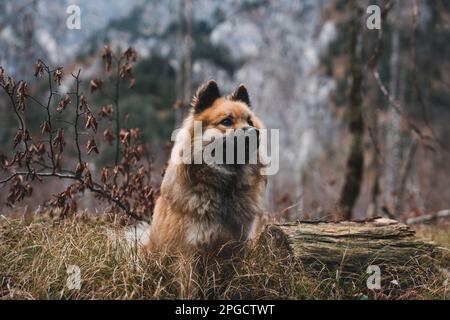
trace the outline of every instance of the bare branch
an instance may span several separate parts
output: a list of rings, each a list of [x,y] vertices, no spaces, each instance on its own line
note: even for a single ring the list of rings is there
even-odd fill
[[[443,141],[439,138],[437,133],[431,125],[427,113],[427,107],[422,92],[421,88],[419,84],[417,69],[417,35],[419,31],[418,21],[420,12],[419,13],[419,9],[418,0],[413,0],[413,24],[412,47],[413,75],[413,81],[419,103],[421,109],[422,117],[425,127],[428,128],[432,136],[433,140],[437,142],[442,149],[446,151],[450,151]]]
[[[382,17],[381,28],[378,30],[377,41],[374,51],[371,57],[368,62],[368,68],[376,82],[379,89],[385,97],[389,102],[389,104],[398,114],[404,118],[409,128],[415,132],[422,141],[436,142],[445,150],[449,149],[437,138],[437,136],[432,128],[431,129],[433,137],[426,136],[422,131],[405,113],[400,103],[392,96],[387,88],[384,84],[377,69],[378,61],[381,55],[382,49],[382,37],[384,28],[388,15],[395,3],[395,0],[387,0],[383,9],[382,13]],[[413,11],[416,12],[416,9]],[[415,22],[417,18],[416,16]]]
[[[79,114],[80,96],[79,90],[80,88],[80,75],[81,69],[79,69],[77,74],[76,76],[72,74],[72,75],[75,79],[76,83],[76,90],[75,92],[76,96],[75,117],[74,127],[75,133],[75,137],[74,137],[77,150],[77,152],[79,164],[83,163],[81,150],[79,142],[79,136],[78,125],[80,113]]]
[[[44,67],[47,73],[48,78],[49,94],[46,107],[47,121],[48,124],[50,128],[49,137],[50,158],[51,160],[52,166],[52,170],[54,173],[56,169],[55,160],[55,155],[53,147],[53,130],[52,119],[50,109],[51,104],[53,95],[52,78],[51,74],[52,72],[48,66],[41,60],[38,60]]]

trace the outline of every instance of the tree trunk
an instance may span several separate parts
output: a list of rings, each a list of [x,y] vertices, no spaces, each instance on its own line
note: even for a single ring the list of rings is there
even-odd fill
[[[395,211],[398,201],[397,193],[398,189],[400,171],[402,161],[401,142],[401,116],[397,111],[390,107],[388,114],[389,114],[389,122],[387,126],[386,147],[386,182],[385,189],[387,202],[397,218],[400,216],[400,212]],[[389,90],[390,94],[396,101],[401,100],[400,80],[401,76],[400,63],[400,32],[398,28],[397,21],[394,19],[392,23],[391,48],[391,54],[389,62],[389,69],[390,75]],[[395,14],[393,18],[399,18],[401,11],[400,5],[398,2],[395,8]]]
[[[371,201],[366,211],[366,218],[373,218],[379,216],[380,207],[379,204],[380,187],[381,165],[381,157],[379,135],[379,128],[377,106],[375,103],[376,99],[371,96],[369,104],[367,108],[367,116],[365,121],[368,125],[369,132],[371,140],[373,146],[372,151],[372,155],[370,163],[371,173],[372,171],[371,190]]]
[[[360,11],[354,0],[348,5],[352,14],[351,29],[350,57],[351,79],[351,84],[349,94],[349,120],[350,142],[344,184],[338,204],[338,209],[340,216],[346,220],[351,220],[354,206],[358,198],[360,191],[362,182],[364,165],[363,147],[364,125],[364,121],[362,115],[362,100],[361,93],[363,78],[363,69],[361,61],[361,32]]]
[[[185,17],[186,25],[185,40],[184,38],[185,44],[185,50],[184,65],[184,100],[187,106],[188,105],[192,95],[192,41],[193,43],[192,34],[192,21],[193,17],[192,6],[192,0],[186,0],[185,3]]]
[[[174,129],[181,125],[183,114],[183,108],[185,107],[184,94],[184,79],[183,75],[184,71],[184,65],[183,63],[184,59],[184,55],[183,50],[179,50],[175,55],[177,63],[176,66],[176,73],[175,84],[176,100],[174,105],[175,111],[175,118]],[[184,1],[180,1],[176,8],[177,12],[178,12],[177,17],[178,28],[177,29],[177,42],[182,43],[184,38]]]

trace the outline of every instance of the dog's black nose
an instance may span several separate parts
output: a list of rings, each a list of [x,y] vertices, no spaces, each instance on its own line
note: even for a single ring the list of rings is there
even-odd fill
[[[246,126],[245,128],[244,126],[244,131],[248,134],[255,134],[259,135],[259,130],[257,128],[250,126]]]
[[[255,135],[256,137],[257,146],[255,147],[259,148],[260,139],[259,130],[257,128],[250,126],[246,126],[248,127],[244,127],[245,135],[249,137]]]

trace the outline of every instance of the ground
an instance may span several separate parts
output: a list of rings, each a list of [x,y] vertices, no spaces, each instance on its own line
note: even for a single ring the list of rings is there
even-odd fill
[[[169,299],[184,298],[180,293],[180,261],[174,257],[162,257],[143,252],[135,243],[123,240],[124,226],[116,220],[70,219],[63,221],[41,217],[11,218],[0,216],[0,299]],[[425,275],[415,274],[416,285],[409,288],[372,291],[364,287],[365,279],[348,280],[332,274],[318,276],[308,271],[306,267],[294,262],[283,262],[257,246],[250,245],[240,263],[234,265],[224,274],[217,271],[217,266],[202,268],[202,275],[196,277],[198,287],[194,294],[199,298],[240,299],[424,299],[449,299],[448,280],[445,275],[449,260],[448,256],[439,262],[439,272]],[[449,253],[450,247],[450,229],[448,225],[435,226],[424,226],[417,229],[417,235],[434,241]],[[80,269],[81,289],[69,285],[74,274],[72,265]]]

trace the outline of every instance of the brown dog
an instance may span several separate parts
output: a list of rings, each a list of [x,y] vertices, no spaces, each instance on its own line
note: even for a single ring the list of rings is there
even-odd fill
[[[192,101],[190,113],[184,121],[181,132],[177,135],[168,166],[161,187],[161,193],[155,208],[147,248],[152,251],[186,255],[216,252],[228,243],[245,241],[254,235],[258,217],[262,212],[262,197],[266,182],[266,178],[263,174],[264,167],[259,159],[259,135],[263,125],[250,108],[250,100],[246,89],[242,84],[230,97],[222,97],[216,82],[211,80],[199,88]],[[180,162],[180,158],[186,159],[185,149],[192,152],[194,158],[196,154],[194,146],[196,142],[194,123],[201,123],[202,133],[211,132],[216,139],[227,140],[231,132],[241,129],[245,132],[254,132],[258,137],[258,161],[252,164],[209,164],[205,163],[195,164]],[[207,148],[207,144],[201,142],[201,153]],[[246,144],[245,152],[249,152]]]

